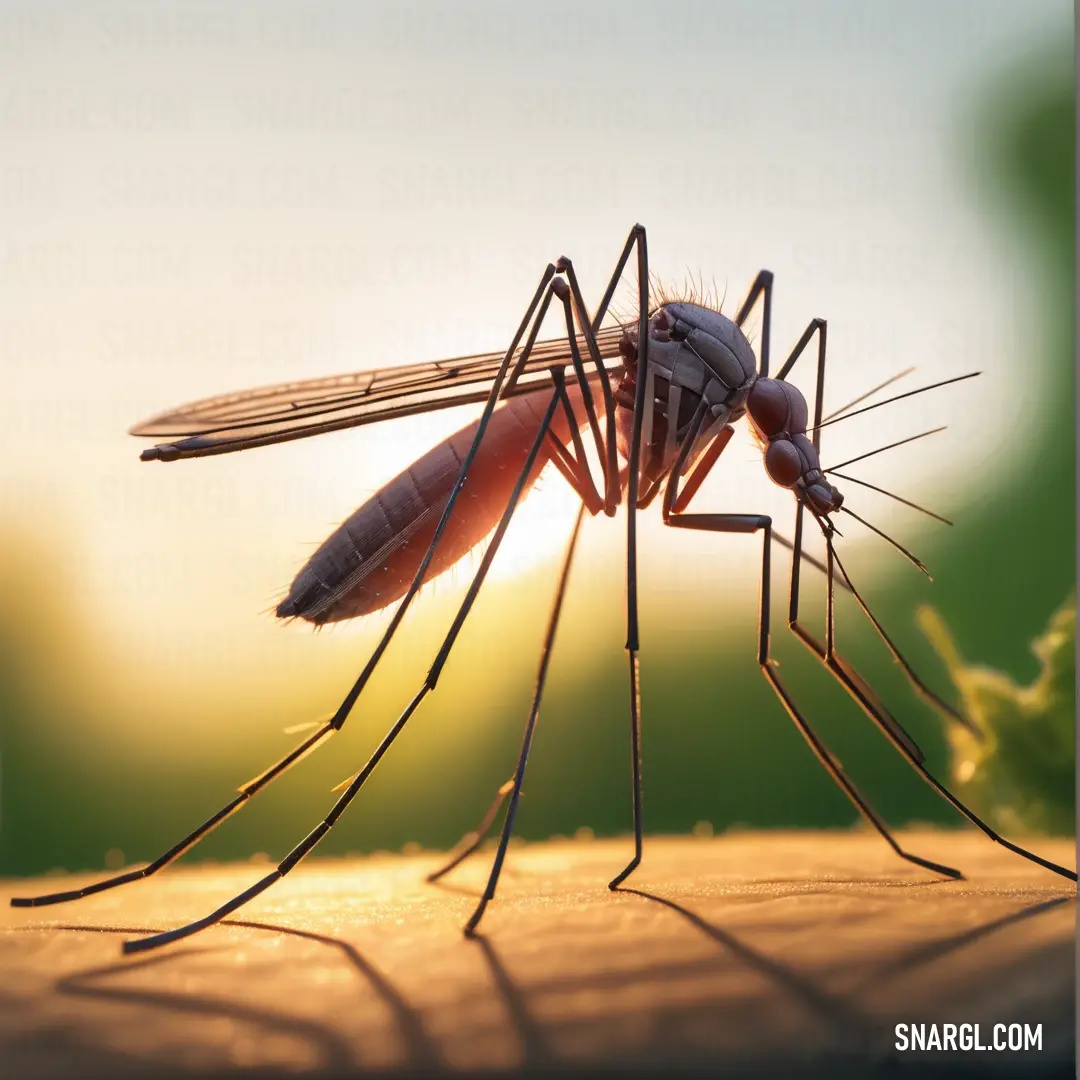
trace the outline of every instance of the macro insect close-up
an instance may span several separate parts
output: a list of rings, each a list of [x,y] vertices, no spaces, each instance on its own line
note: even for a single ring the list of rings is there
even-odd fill
[[[208,915],[180,928],[124,944],[133,953],[180,939],[223,919],[290,872],[335,824],[437,680],[524,490],[550,459],[583,503],[563,563],[521,752],[509,791],[502,835],[485,891],[465,930],[474,931],[495,891],[512,828],[578,533],[584,512],[613,514],[624,498],[627,506],[626,581],[634,854],[609,887],[624,882],[643,859],[636,514],[661,496],[664,520],[669,526],[721,533],[760,533],[763,539],[758,664],[790,716],[837,784],[898,855],[930,871],[959,879],[961,871],[904,850],[819,737],[781,680],[769,653],[772,543],[778,540],[793,551],[788,624],[927,782],[993,841],[1074,882],[1077,874],[998,835],[927,770],[919,746],[835,647],[834,592],[838,580],[852,595],[919,693],[948,709],[911,669],[848,578],[836,551],[834,518],[843,511],[861,521],[827,477],[846,465],[824,470],[817,456],[820,430],[850,414],[876,387],[827,420],[823,414],[827,323],[814,318],[773,377],[769,375],[773,275],[762,270],[733,320],[697,302],[651,303],[645,228],[634,226],[596,313],[587,311],[569,258],[548,266],[506,352],[228,394],[185,406],[133,428],[134,435],[185,437],[142,452],[143,461],[165,461],[225,453],[487,397],[482,418],[431,450],[347,519],[310,559],[277,609],[278,616],[321,623],[361,616],[399,601],[399,607],[378,646],[335,714],[285,756],[240,788],[240,794],[149,866],[70,891],[12,900],[13,905],[32,907],[68,901],[144,878],[166,866],[345,724],[414,595],[427,578],[454,564],[495,528],[465,599],[421,687],[363,768],[348,781],[329,814],[268,875]],[[795,494],[794,541],[782,540],[765,514],[685,511],[745,415],[754,428],[770,480]],[[825,536],[827,561],[808,560],[825,575],[828,596],[826,635],[820,641],[798,622],[805,513]],[[600,330],[613,294],[631,256],[638,274],[638,320],[606,332]],[[814,411],[785,377],[808,350],[817,365]],[[566,339],[536,340],[552,299],[565,309]],[[761,345],[757,359],[740,326],[760,299],[764,309]],[[600,483],[592,475],[581,432],[595,440]]]
[[[378,1076],[818,1076],[1063,1075],[1075,1061],[1075,96],[1074,15],[1061,0],[916,0],[901,8],[842,1],[505,5],[494,1],[159,6],[112,0],[49,7],[13,0],[0,11],[0,119],[8,152],[0,172],[0,452],[0,1062],[19,1077]]]

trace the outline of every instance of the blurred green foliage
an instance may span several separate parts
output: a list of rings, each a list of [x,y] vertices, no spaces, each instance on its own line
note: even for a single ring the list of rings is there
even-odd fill
[[[1072,594],[1052,617],[1046,630],[1031,646],[1043,669],[1031,685],[1020,686],[1010,676],[994,669],[965,663],[942,618],[929,606],[919,610],[919,622],[944,662],[961,699],[962,712],[982,735],[981,739],[955,721],[946,720],[956,793],[1001,830],[1072,835],[1075,830],[1075,693],[1076,597]]]
[[[966,512],[948,538],[947,548],[934,555],[936,607],[947,612],[950,626],[986,664],[1018,673],[1029,660],[1026,645],[1075,581],[1076,524],[1075,379],[1075,81],[1072,50],[1053,42],[1041,53],[1019,60],[988,87],[970,132],[958,133],[974,197],[998,227],[1005,226],[1017,238],[1017,260],[1036,274],[1043,308],[1030,328],[1031,350],[1016,358],[1018,380],[1036,363],[1046,377],[1037,430],[1025,441],[1023,459],[999,485],[997,496]],[[1004,588],[986,588],[988,582],[1009,584]]]

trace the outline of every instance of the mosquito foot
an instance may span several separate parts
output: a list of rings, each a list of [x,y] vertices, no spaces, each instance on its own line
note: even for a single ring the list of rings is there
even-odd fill
[[[608,886],[610,890],[616,890],[640,864],[640,857],[636,856],[624,869],[624,870],[611,881]]]

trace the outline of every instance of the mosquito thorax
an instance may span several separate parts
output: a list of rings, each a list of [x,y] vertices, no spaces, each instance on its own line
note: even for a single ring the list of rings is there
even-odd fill
[[[648,361],[653,381],[651,447],[646,454],[646,475],[659,475],[671,462],[673,440],[668,439],[669,420],[675,424],[676,441],[684,437],[703,399],[708,409],[701,432],[714,434],[718,427],[741,417],[756,371],[756,357],[740,327],[718,311],[692,302],[674,301],[661,304],[650,316],[648,334]],[[638,324],[632,321],[625,326],[620,346],[623,365],[615,396],[622,408],[619,420],[620,445],[626,451],[639,371]]]
[[[773,482],[782,487],[791,489],[806,499],[812,508],[823,515],[839,510],[843,502],[843,495],[827,481],[820,467],[818,452],[806,433],[808,410],[804,397],[795,386],[785,381],[763,377],[756,380],[747,397],[746,410],[754,432],[762,446],[766,471]]]
[[[697,360],[696,367],[716,377],[732,391],[748,386],[756,371],[756,358],[746,337],[734,322],[715,310],[689,302],[673,301],[661,305],[652,315],[649,322],[649,359],[669,372],[692,357]],[[621,352],[629,367],[637,368],[638,325],[635,321],[626,325]]]

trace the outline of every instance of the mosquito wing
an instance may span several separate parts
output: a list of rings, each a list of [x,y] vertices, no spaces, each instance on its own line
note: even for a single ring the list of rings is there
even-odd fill
[[[331,431],[486,400],[506,353],[497,352],[408,366],[291,382],[212,397],[165,412],[132,428],[130,434],[148,437],[183,436],[177,440],[156,445],[141,454],[143,460],[170,460],[231,452],[316,435]],[[511,375],[503,392],[506,397],[531,392],[548,383],[547,371],[553,366],[571,365],[571,353],[566,337],[535,343],[528,359],[515,378]],[[598,331],[597,342],[602,359],[617,358],[622,328],[615,326]],[[578,336],[578,346],[587,364],[588,352],[583,337]],[[508,371],[514,373],[522,351],[519,347]]]

